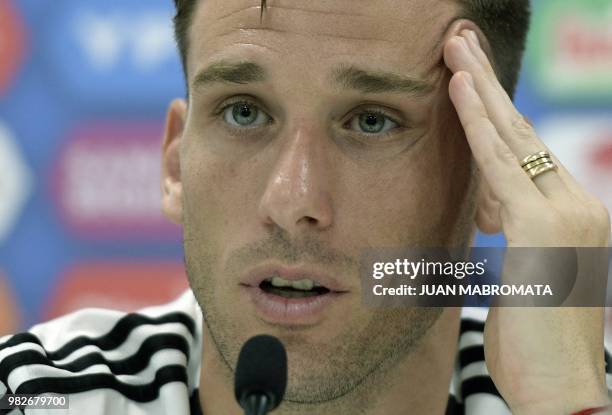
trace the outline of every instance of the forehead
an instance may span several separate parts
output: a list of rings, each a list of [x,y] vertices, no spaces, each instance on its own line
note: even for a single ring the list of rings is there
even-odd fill
[[[298,68],[326,66],[349,59],[353,62],[410,72],[415,76],[426,75],[430,64],[439,57],[441,50],[440,40],[446,28],[458,12],[453,0],[268,0],[262,23],[260,20],[260,0],[199,0],[190,27],[190,47],[188,59],[188,72],[191,76],[208,63],[218,58],[232,58],[260,60],[272,65],[281,61],[288,67]]]

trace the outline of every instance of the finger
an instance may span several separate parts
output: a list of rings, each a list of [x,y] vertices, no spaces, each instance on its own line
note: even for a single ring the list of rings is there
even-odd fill
[[[516,109],[498,81],[492,68],[482,49],[465,32],[464,36],[458,36],[451,39],[445,51],[446,60],[451,70],[456,71],[465,70],[473,76],[477,92],[481,98],[491,121],[512,152],[516,155],[518,162],[530,155],[547,149],[538,138],[533,129]],[[567,188],[564,182],[554,171],[550,171],[534,178],[534,182],[543,194],[550,198],[566,194]]]
[[[487,108],[491,108],[490,115],[502,137],[507,137],[508,144],[520,161],[532,154],[542,151],[548,151],[561,173],[555,174],[545,174],[538,176],[533,179],[538,188],[549,197],[553,197],[558,194],[562,194],[567,191],[568,185],[575,184],[573,179],[568,180],[570,175],[565,168],[537,136],[533,127],[518,110],[499,81],[488,57],[482,48],[477,36],[473,31],[465,30],[461,34],[466,40],[475,64],[474,70],[481,75],[476,79],[477,91],[479,83],[483,90],[483,99]]]
[[[499,124],[511,134],[512,130],[505,121],[507,117],[503,117],[505,108],[512,113],[511,117],[516,117],[516,122],[526,127],[533,135],[533,137],[539,146],[532,148],[533,152],[543,151],[547,151],[551,156],[559,168],[558,173],[566,184],[570,184],[574,186],[580,187],[573,177],[565,167],[553,154],[548,148],[537,136],[534,132],[533,124],[517,110],[512,101],[498,79],[488,57],[481,47],[477,35],[472,31],[463,31],[468,33],[462,33],[464,38],[468,41],[468,47],[484,72],[484,76],[489,82],[497,95],[502,102],[502,108],[498,111],[494,111],[491,117],[499,120]],[[492,107],[495,108],[495,97],[491,97]],[[490,90],[485,87],[485,93]],[[520,160],[522,155],[517,155]],[[502,114],[501,118],[498,114]]]
[[[558,167],[558,173],[565,184],[571,192],[577,195],[579,194],[581,195],[584,193],[581,186],[567,169],[553,153],[549,149],[543,141],[542,144],[553,160]],[[523,116],[526,122],[533,128],[535,127],[529,118],[525,116]]]
[[[571,193],[580,198],[585,198],[586,195],[583,189],[582,185],[580,185],[571,173],[567,169],[563,163],[554,155],[547,146],[543,143],[544,148],[550,155],[553,161],[558,167],[557,173],[561,179],[564,183],[566,187]],[[533,180],[536,180],[540,177],[537,177]]]
[[[475,160],[497,200],[508,208],[520,208],[524,204],[543,197],[522,169],[516,157],[499,135],[488,115],[484,105],[476,91],[470,74],[462,71],[455,74],[451,80],[449,87],[449,93],[463,127]]]
[[[479,196],[477,213],[476,214],[476,222],[480,231],[486,234],[495,234],[503,231],[502,223],[502,219],[500,215],[501,204],[493,195],[489,185],[484,180],[482,184],[483,185]]]
[[[469,31],[463,31],[461,36],[456,36],[451,38],[445,50],[446,63],[453,72],[462,71],[467,71],[473,76],[476,89],[485,105],[492,121],[500,133],[506,133],[510,130],[509,125],[510,120],[517,118],[521,116],[516,109],[510,99],[501,86],[498,81],[494,71],[486,57],[480,56],[479,50],[484,54],[480,48],[475,48],[466,33],[474,33]]]

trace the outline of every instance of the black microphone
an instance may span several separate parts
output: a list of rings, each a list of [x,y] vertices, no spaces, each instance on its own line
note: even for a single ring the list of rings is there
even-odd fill
[[[275,337],[267,335],[258,335],[248,340],[243,346],[240,352],[236,368],[235,383],[235,396],[239,404],[245,411],[245,415],[264,415],[278,407],[284,396],[287,383],[287,356],[283,344]]]

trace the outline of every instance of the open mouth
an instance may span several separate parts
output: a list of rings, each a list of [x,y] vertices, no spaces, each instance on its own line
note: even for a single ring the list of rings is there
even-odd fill
[[[337,309],[347,300],[349,291],[343,285],[327,274],[305,267],[261,266],[252,270],[243,278],[240,284],[243,288],[243,292],[249,296],[253,304],[256,316],[267,323],[281,325],[313,327],[326,319],[330,313],[338,313]]]
[[[303,279],[291,281],[275,276],[264,280],[259,285],[260,289],[269,294],[285,298],[305,298],[325,295],[331,291],[327,288],[310,279]]]

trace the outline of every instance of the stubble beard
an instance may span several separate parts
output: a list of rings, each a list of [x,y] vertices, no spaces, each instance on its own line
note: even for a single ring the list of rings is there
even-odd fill
[[[296,331],[288,330],[278,334],[287,349],[289,374],[287,389],[281,413],[308,413],[314,410],[318,413],[358,413],[366,409],[375,396],[390,386],[391,373],[415,350],[421,340],[442,314],[442,308],[371,309],[367,319],[351,319],[352,312],[344,313],[349,316],[341,331],[329,334],[329,341],[324,344],[309,343],[308,331]],[[239,319],[252,315],[239,309],[244,305],[234,300],[228,302],[216,288],[216,281],[236,281],[235,268],[230,267],[230,275],[222,271],[217,271],[218,266],[213,249],[200,241],[187,237],[187,226],[185,226],[185,265],[192,290],[203,312],[204,322],[210,339],[227,370],[227,381],[233,384],[235,366],[242,344],[247,340],[243,334],[253,327],[246,327]],[[265,250],[268,257],[292,259],[304,250],[318,254],[318,260],[338,260],[337,254],[324,259],[321,255],[321,247],[315,242],[303,245],[300,249],[288,248],[287,241],[278,240],[278,235],[237,255],[238,257],[257,256]],[[354,260],[342,256],[345,265],[355,264]],[[273,247],[282,247],[279,251],[266,251]],[[242,258],[236,258],[235,264],[240,264]],[[278,333],[278,327],[270,330]],[[359,278],[355,270],[354,277]]]

